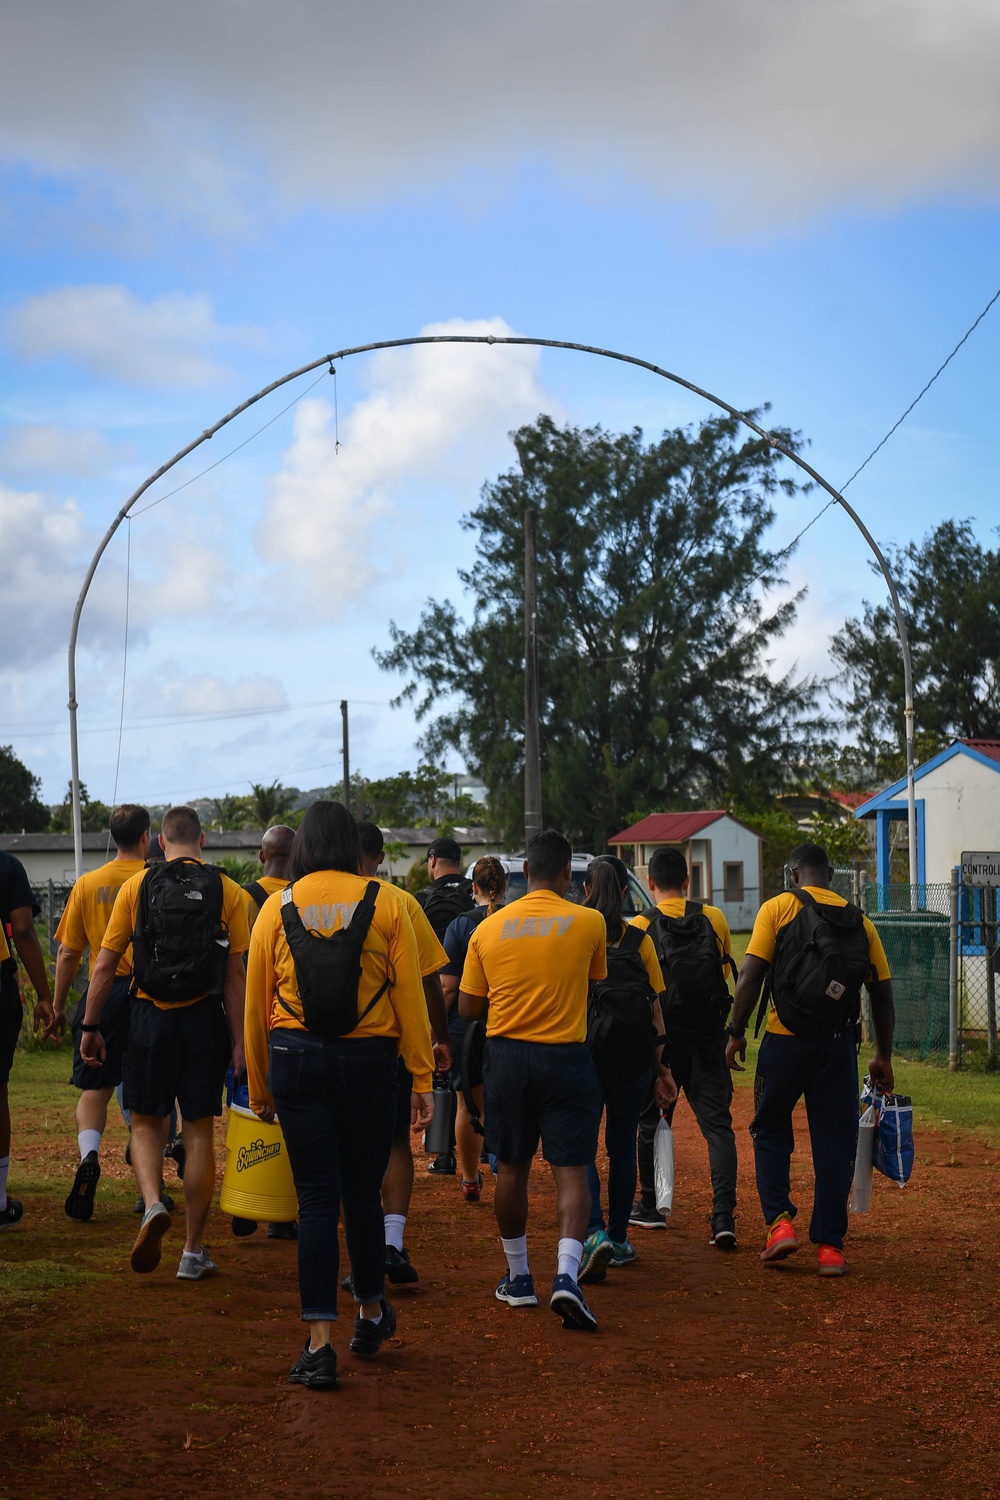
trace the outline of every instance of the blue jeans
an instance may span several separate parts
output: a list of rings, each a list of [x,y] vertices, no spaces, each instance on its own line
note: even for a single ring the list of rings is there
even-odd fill
[[[307,1032],[281,1028],[271,1031],[269,1084],[286,1144],[299,1204],[298,1268],[302,1321],[336,1320],[339,1271],[338,1220],[341,1204],[356,1303],[375,1304],[384,1296],[385,1241],[380,1189],[391,1151],[397,1096],[397,1046],[392,1038],[323,1039]]]
[[[790,1158],[795,1145],[791,1111],[804,1095],[811,1144],[815,1181],[810,1241],[842,1249],[848,1224],[848,1202],[853,1174],[858,1128],[858,1075],[855,1045],[850,1031],[838,1037],[796,1037],[766,1032],[760,1045],[754,1086],[755,1114],[749,1130],[754,1142],[757,1187],[766,1224],[770,1225],[782,1212],[794,1217],[797,1210],[790,1197]]]
[[[651,1085],[653,1073],[651,1067],[626,1084],[611,1084],[599,1077],[605,1118],[605,1144],[609,1160],[607,1227],[601,1210],[600,1183],[596,1167],[592,1161],[587,1169],[591,1196],[591,1212],[587,1229],[588,1235],[606,1227],[610,1238],[617,1243],[625,1242],[637,1184],[636,1144],[640,1115]]]

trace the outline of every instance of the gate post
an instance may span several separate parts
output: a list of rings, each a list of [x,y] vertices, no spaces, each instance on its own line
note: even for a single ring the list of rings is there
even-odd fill
[[[949,1071],[959,1071],[961,1062],[959,1046],[959,867],[953,867],[951,874],[949,912],[950,918],[949,1011]]]

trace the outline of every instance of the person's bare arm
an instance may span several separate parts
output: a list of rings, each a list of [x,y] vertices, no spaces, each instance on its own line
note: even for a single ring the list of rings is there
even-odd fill
[[[121,953],[102,947],[98,955],[88,989],[83,1027],[99,1027],[100,1019],[116,975]],[[89,1066],[97,1066],[104,1060],[105,1054],[104,1042],[99,1030],[85,1030],[80,1040],[80,1052],[82,1060]]]
[[[749,953],[744,959],[737,982],[730,1025],[731,1031],[744,1033],[754,1009],[759,1000],[761,988],[769,966],[766,961]],[[746,1057],[746,1035],[735,1037],[731,1035],[726,1050],[726,1061],[733,1071],[744,1071],[743,1063]]]
[[[70,988],[78,970],[82,955],[82,950],[75,950],[61,943],[57,953],[55,972],[55,985],[53,999],[53,1018],[42,1034],[43,1041],[56,1034],[61,1035],[65,1032],[66,1018],[66,1002]]]
[[[451,1066],[452,1059],[447,1014],[440,975],[435,973],[421,977],[430,1025],[435,1039],[433,1048],[435,1063],[439,1071],[447,1071]]]
[[[655,1082],[656,1101],[660,1108],[666,1108],[678,1098],[678,1090],[669,1065],[669,1060],[665,1060],[664,1044],[658,1041],[655,1047],[658,1072]],[[660,997],[656,996],[651,1007],[652,1019],[657,1038],[663,1036],[665,1030]]]
[[[441,973],[440,978],[446,1009],[449,1013],[457,1004],[460,985],[460,978],[456,975]]]
[[[895,1013],[891,979],[873,981],[867,986],[871,1004],[871,1020],[875,1039],[876,1053],[869,1063],[869,1074],[873,1085],[886,1094],[894,1090],[894,1075],[891,1061],[895,1019]]]
[[[458,998],[459,1013],[462,1018],[470,1021],[482,1018],[486,1014],[488,1005],[488,998],[484,996],[476,996],[464,991],[460,990]]]
[[[246,971],[244,967],[243,955],[230,953],[227,957],[223,994],[223,1003],[232,1036],[232,1063],[235,1075],[240,1076],[245,1068],[244,1043],[244,1020],[246,996]]]
[[[53,1015],[51,991],[43,953],[35,928],[32,907],[13,908],[10,914],[10,923],[14,946],[37,996],[33,1016],[33,1030],[37,1033],[41,1026],[45,1031],[52,1025]]]

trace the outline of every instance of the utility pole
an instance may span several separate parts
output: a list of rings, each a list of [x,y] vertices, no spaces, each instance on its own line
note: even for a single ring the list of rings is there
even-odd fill
[[[348,700],[341,700],[343,756],[343,797],[344,805],[351,812],[350,799],[349,740],[348,717]]]
[[[537,512],[533,509],[527,509],[524,518],[525,546],[525,581],[524,624],[525,646],[524,754],[525,842],[542,829],[537,663]]]

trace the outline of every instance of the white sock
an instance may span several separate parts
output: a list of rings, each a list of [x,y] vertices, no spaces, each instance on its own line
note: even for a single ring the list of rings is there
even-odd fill
[[[583,1253],[583,1243],[579,1240],[568,1238],[561,1238],[558,1243],[558,1257],[557,1274],[570,1276],[575,1283],[577,1281]]]
[[[520,1275],[529,1274],[526,1235],[511,1239],[501,1238],[502,1247],[508,1262],[509,1272],[512,1279]]]
[[[386,1214],[384,1218],[385,1222],[385,1238],[387,1246],[391,1246],[401,1252],[403,1250],[406,1215],[392,1214]]]
[[[83,1129],[78,1132],[78,1139],[81,1161],[92,1152],[99,1152],[102,1137],[102,1133],[95,1129]]]
[[[10,1163],[9,1153],[7,1156],[0,1158],[0,1212],[7,1208],[7,1182]]]
[[[374,1325],[378,1325],[382,1320],[383,1315],[380,1309],[377,1315],[373,1317],[366,1317],[364,1320]]]

